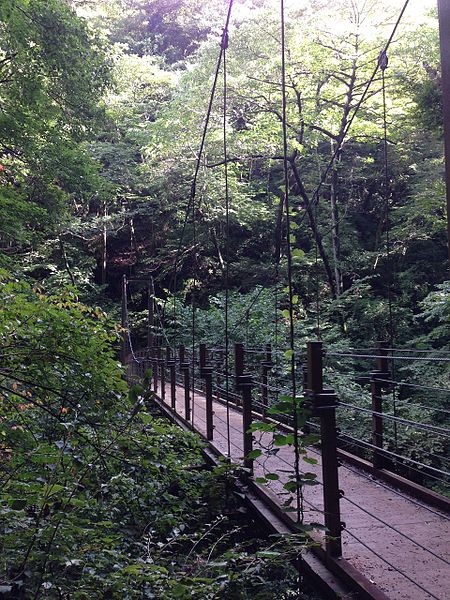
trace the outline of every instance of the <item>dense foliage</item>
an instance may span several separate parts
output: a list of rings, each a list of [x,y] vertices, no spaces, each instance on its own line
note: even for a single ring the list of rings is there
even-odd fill
[[[91,309],[79,303],[71,291],[51,297],[3,274],[0,284],[3,310],[0,325],[0,346],[3,360],[0,375],[1,541],[2,569],[0,594],[16,598],[251,598],[292,597],[298,585],[295,570],[286,565],[286,556],[295,557],[305,540],[290,539],[288,549],[282,539],[265,540],[257,536],[232,486],[236,474],[226,465],[213,471],[204,464],[198,439],[152,414],[150,396],[135,385],[127,395],[121,367],[115,360],[113,346],[118,334],[100,309]]]

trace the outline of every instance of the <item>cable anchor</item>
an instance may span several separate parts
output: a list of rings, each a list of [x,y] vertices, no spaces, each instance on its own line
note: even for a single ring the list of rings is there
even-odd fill
[[[229,29],[225,28],[222,35],[220,46],[223,49],[221,50],[225,50],[227,49],[229,44],[229,39],[228,30]]]
[[[379,55],[378,61],[378,65],[380,69],[384,72],[388,66],[388,61],[389,63],[388,56],[386,50],[382,50]]]

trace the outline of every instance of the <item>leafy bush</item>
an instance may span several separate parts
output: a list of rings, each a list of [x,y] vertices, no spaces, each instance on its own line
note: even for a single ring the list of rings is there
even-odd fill
[[[0,374],[0,514],[2,569],[0,591],[4,597],[88,599],[97,598],[290,598],[297,585],[297,572],[285,563],[303,549],[303,538],[267,541],[255,535],[255,527],[229,486],[234,471],[228,464],[213,471],[204,467],[199,439],[160,419],[152,410],[151,395],[135,385],[129,393],[114,351],[119,332],[99,309],[91,309],[79,303],[73,288],[51,297],[4,272],[0,281],[0,292],[3,309],[0,318],[0,351],[3,359]]]

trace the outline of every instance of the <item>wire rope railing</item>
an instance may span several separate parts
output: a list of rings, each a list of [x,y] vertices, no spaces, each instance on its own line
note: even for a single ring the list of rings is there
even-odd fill
[[[407,419],[384,412],[378,412],[372,409],[367,408],[339,401],[338,408],[342,408],[377,416],[387,420],[393,421],[420,430],[424,430],[446,437],[450,437],[450,429],[447,429]]]
[[[418,461],[409,457],[403,456],[370,443],[353,437],[346,433],[340,432],[338,435],[344,442],[352,444],[366,450],[374,450],[381,453],[399,464],[404,466],[404,462],[410,463],[408,467],[418,472],[419,474],[424,475],[423,469],[427,471],[426,475],[434,479],[443,483],[447,483],[441,478],[428,472],[429,471],[433,471],[433,473],[438,473],[447,477],[450,477],[449,473]],[[411,466],[412,464],[422,468],[423,470],[418,470]]]
[[[442,512],[437,511],[425,504],[420,502],[411,496],[404,493],[392,486],[387,485],[375,476],[367,474],[361,469],[357,469],[351,466],[347,462],[342,462],[341,466],[346,470],[351,472],[358,476],[365,479],[371,483],[381,487],[409,502],[427,511],[440,518],[450,521],[450,516],[449,516]],[[320,456],[321,456],[320,451],[311,448],[310,451]]]
[[[385,406],[384,412],[377,411],[370,407],[340,400],[336,408],[344,411],[357,413],[366,418],[378,418],[388,423],[396,423],[404,427],[406,431],[416,430],[443,438],[445,444],[450,435],[450,429],[440,424],[433,423],[432,413],[441,413],[445,416],[450,412],[443,408],[416,403],[411,400],[397,400],[399,407],[407,407],[416,406],[431,411],[425,417],[432,422],[417,421],[407,416],[391,414]],[[365,451],[372,451],[382,455],[387,459],[391,459],[396,466],[419,467],[419,472],[412,470],[422,477],[437,475],[447,478],[449,474],[445,469],[439,468],[437,463],[441,459],[443,463],[448,464],[444,456],[440,456],[431,450],[428,455],[433,464],[427,464],[398,452],[392,445],[394,441],[386,431],[384,435],[384,443],[389,444],[390,448],[382,447],[383,441],[383,435],[375,431],[374,436],[382,445],[359,438],[350,432],[346,432],[345,439],[340,435],[341,442],[351,443]],[[265,413],[276,399],[286,391],[283,387],[271,385],[269,376],[266,382],[261,380],[261,368],[252,372],[252,402],[255,410],[259,411],[259,415],[266,417]],[[217,368],[212,368],[212,374],[218,381],[212,386],[215,396],[226,401],[227,395],[235,404],[239,402],[239,391],[227,391],[221,382],[227,375],[227,371]],[[282,426],[292,426],[292,421],[288,415],[282,415],[270,414],[271,421],[277,422]],[[133,348],[132,340],[128,340],[132,353],[132,360],[143,364],[148,359],[145,355],[141,355]],[[379,377],[377,381],[384,384],[391,384],[394,380],[387,378]],[[212,359],[216,353],[222,352],[222,347],[216,347],[209,351]],[[237,380],[234,372],[228,371],[228,378],[236,384]],[[251,350],[258,353],[264,358],[264,353],[268,348],[255,349]],[[385,354],[374,353],[371,357],[377,359],[377,357],[386,358]],[[204,392],[204,386],[200,377],[199,382],[199,389]],[[315,424],[309,419],[307,426],[314,428]],[[389,407],[389,400],[386,396],[385,401]],[[190,353],[186,352],[186,357],[190,357]],[[365,380],[371,382],[371,377]],[[409,382],[395,382],[399,384]],[[445,388],[438,388],[440,392]],[[262,393],[266,395],[263,399]]]
[[[262,382],[261,360],[255,363],[251,357],[258,355],[251,353],[247,356],[251,371],[251,394],[246,395],[242,389],[228,390],[232,415],[228,434],[226,420],[218,404],[213,404],[211,410],[214,422],[213,435],[220,447],[231,446],[233,461],[241,461],[246,456],[244,435],[249,422],[261,421],[288,432],[292,429],[292,416],[276,412],[276,399],[283,391],[283,386],[271,385],[270,373],[266,384]],[[225,404],[226,388],[222,385],[212,384],[215,379],[223,380],[227,372],[218,364],[224,360],[222,351],[215,348],[200,356],[197,387],[197,408],[193,425],[202,433],[208,429],[208,410],[206,396],[210,393],[215,403],[218,395]],[[394,465],[406,466],[411,471],[443,485],[450,475],[447,471],[413,458],[355,437],[344,430],[336,434],[336,440],[345,448],[350,445],[370,454],[376,452],[380,453]],[[340,502],[360,510],[391,531],[393,535],[398,536],[434,560],[447,563],[446,559],[397,526],[384,516],[378,515],[352,497],[341,496]],[[293,454],[291,450],[280,453],[257,456],[252,460],[252,470],[257,469],[261,473],[280,470],[280,483],[270,482],[275,493],[280,493],[280,487],[286,479],[281,472],[293,470]],[[350,475],[361,478],[368,485],[373,481],[383,490],[429,514],[449,521],[441,513],[382,482],[346,463],[344,458],[342,466]],[[306,420],[305,427],[313,432],[320,444],[309,448],[307,452],[317,456],[318,460],[313,471],[319,474],[323,467],[323,424],[315,411],[308,408],[312,416]],[[315,513],[323,515],[325,525],[330,515],[324,508],[319,508],[317,499],[329,493],[324,486],[324,480],[320,479],[318,489],[302,497],[302,504],[313,521]],[[393,415],[381,413],[365,406],[361,406],[348,402],[336,401],[334,411],[338,415],[344,411],[351,411],[366,418],[379,417],[391,423]],[[417,426],[419,431],[430,435],[445,434],[445,441],[449,432],[441,427],[397,416],[396,421],[409,429]],[[183,411],[185,383],[181,362],[177,360],[177,411]],[[262,434],[252,442],[252,450],[259,448],[264,454],[271,446],[271,432]],[[245,398],[251,401],[250,421],[244,420]],[[239,379],[236,372],[229,369],[227,374],[235,389]],[[311,372],[306,377],[306,400],[310,395]],[[362,538],[369,551],[377,555],[377,547]],[[391,445],[393,439],[384,431],[384,444]],[[353,535],[352,527],[348,524],[342,535]],[[408,572],[392,567],[402,576],[409,577]],[[184,359],[191,359],[193,352],[186,352]],[[233,366],[235,370],[237,366],[235,357],[231,355]],[[267,401],[262,397],[263,391],[267,392]],[[329,410],[329,399],[324,407]],[[192,394],[192,387],[189,383],[188,389]],[[436,455],[428,458],[438,460]],[[373,377],[367,380],[373,384]],[[265,359],[262,351],[260,359]],[[208,388],[208,377],[211,384]],[[423,587],[419,581],[418,587]]]
[[[327,356],[332,357],[356,358],[367,359],[385,359],[387,355],[369,354],[343,353],[326,351]],[[421,357],[399,356],[395,356],[395,360],[414,361],[438,362],[442,363],[446,363],[450,365],[450,357],[446,358],[438,357]]]

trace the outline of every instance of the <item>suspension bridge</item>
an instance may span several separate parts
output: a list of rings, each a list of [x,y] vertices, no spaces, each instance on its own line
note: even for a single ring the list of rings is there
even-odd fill
[[[252,507],[261,514],[271,531],[296,532],[298,514],[302,525],[310,526],[312,537],[318,544],[309,554],[321,560],[328,571],[327,575],[313,563],[309,566],[334,594],[349,594],[348,598],[444,600],[450,596],[449,563],[450,499],[430,489],[438,482],[443,490],[448,485],[450,473],[389,448],[386,437],[392,425],[449,439],[450,430],[430,419],[414,422],[384,411],[384,396],[395,383],[390,376],[391,350],[383,346],[369,353],[345,352],[328,354],[321,342],[309,342],[304,357],[302,394],[307,404],[308,420],[302,425],[302,434],[308,436],[300,470],[301,494],[298,506],[295,491],[287,493],[284,486],[295,469],[294,442],[276,447],[277,436],[287,437],[293,433],[292,417],[276,410],[287,389],[278,386],[273,373],[275,358],[271,348],[255,349],[237,343],[226,361],[225,348],[208,348],[202,343],[193,355],[184,347],[179,347],[176,357],[169,346],[134,351],[129,345],[125,358],[130,382],[142,382],[148,368],[152,371],[151,387],[162,410],[181,425],[200,434],[215,453],[247,469],[250,494],[258,500]],[[361,358],[374,366],[365,379],[358,371],[357,377],[364,380],[370,402],[351,403],[327,386],[327,361]],[[368,419],[370,434],[365,438],[348,433],[347,412]],[[407,354],[398,350],[394,360],[450,362],[450,356],[432,353]],[[225,361],[229,369],[230,390],[226,390]]]
[[[300,348],[294,333],[294,297],[289,172],[296,167],[288,155],[284,4],[281,0],[281,70],[284,191],[283,205],[285,240],[279,231],[274,269],[277,283],[284,282],[288,291],[288,351],[267,345],[260,349],[231,342],[229,323],[229,225],[230,203],[227,142],[227,71],[228,29],[234,0],[230,0],[184,221],[172,273],[172,293],[176,295],[178,269],[188,222],[192,218],[192,248],[197,248],[197,212],[196,189],[219,76],[223,71],[223,154],[225,214],[224,282],[225,298],[223,347],[208,347],[198,341],[196,330],[196,291],[198,276],[198,258],[194,249],[191,298],[192,308],[192,344],[186,348],[165,332],[164,318],[159,313],[152,279],[149,291],[149,332],[146,348],[134,348],[128,313],[129,285],[148,281],[122,277],[122,357],[130,383],[148,384],[160,409],[182,427],[195,431],[205,440],[208,455],[213,462],[221,458],[241,466],[245,475],[244,495],[250,508],[266,523],[269,531],[283,534],[307,531],[312,544],[302,558],[302,566],[331,597],[403,600],[445,600],[450,597],[450,515],[448,452],[450,435],[448,402],[450,387],[424,384],[419,375],[399,379],[399,365],[430,365],[449,370],[450,352],[425,349],[396,347],[391,301],[392,282],[388,282],[389,322],[388,342],[373,342],[366,348],[330,348],[320,340],[320,306],[317,298],[317,338]],[[406,1],[371,75],[348,119],[342,137],[308,202],[299,226],[305,218],[316,219],[320,192],[341,152],[343,143],[377,76],[381,73],[384,133],[384,189],[386,236],[386,257],[390,258],[388,153],[385,74],[388,63],[387,52],[410,0]],[[314,238],[317,264],[321,240],[316,231]],[[279,266],[283,243],[285,247],[286,269]],[[423,392],[415,402],[408,392]],[[420,438],[422,451],[410,445]],[[414,419],[404,408],[416,408]]]

